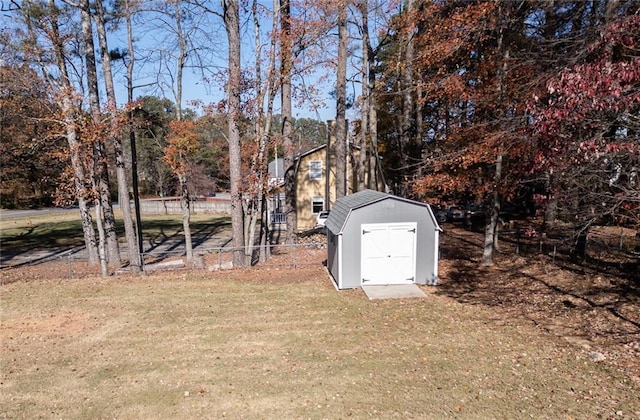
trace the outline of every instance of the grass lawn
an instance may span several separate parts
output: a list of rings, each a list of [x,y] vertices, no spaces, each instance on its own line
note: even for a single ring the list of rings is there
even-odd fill
[[[640,390],[630,379],[592,360],[573,347],[554,341],[532,326],[503,318],[486,306],[463,304],[426,287],[428,298],[369,301],[360,290],[336,292],[322,267],[298,269],[269,268],[212,273],[184,272],[154,276],[13,282],[0,287],[1,311],[0,418],[142,419],[147,418],[435,418],[640,418]]]
[[[0,221],[0,236],[2,243],[2,249],[6,252],[29,249],[84,246],[82,227],[79,214],[76,210],[65,213],[31,218],[12,219]],[[146,215],[142,217],[142,225],[143,237],[145,241],[160,241],[178,235],[182,235],[183,224],[181,215]],[[209,214],[193,214],[189,225],[193,236],[206,236],[222,229],[230,229],[230,218],[226,216]],[[116,228],[117,234],[121,241],[124,241],[124,227],[120,212],[116,212]]]

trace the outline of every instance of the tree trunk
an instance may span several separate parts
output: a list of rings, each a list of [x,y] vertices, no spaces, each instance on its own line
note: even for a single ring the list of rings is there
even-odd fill
[[[544,219],[542,228],[544,230],[554,227],[557,216],[558,200],[557,196],[554,192],[554,175],[548,171],[545,175],[546,180],[546,192],[548,199],[545,205],[544,214]]]
[[[347,17],[346,8],[344,7],[339,9],[338,24],[338,46],[337,69],[336,92],[337,101],[336,106],[336,133],[335,156],[335,200],[339,199],[347,194],[346,181],[347,139],[346,114],[346,82],[347,48],[348,37],[347,26]],[[329,167],[326,168],[328,182]],[[329,202],[330,196],[324,199]]]
[[[80,146],[78,141],[76,129],[76,123],[73,116],[72,105],[72,100],[66,97],[62,99],[62,112],[65,114],[64,121],[66,132],[67,142],[69,146],[71,158],[71,165],[73,169],[76,197],[81,216],[84,239],[88,255],[89,263],[93,265],[99,262],[99,255],[97,242],[92,218],[86,196],[89,189],[85,184],[86,178],[85,171],[79,153]]]
[[[182,102],[183,80],[183,71],[186,64],[187,54],[187,45],[184,33],[183,32],[182,25],[181,0],[173,0],[174,12],[174,17],[176,24],[176,34],[178,38],[179,51],[176,66],[176,84],[175,88],[176,104],[176,117],[178,120],[182,120]]]
[[[405,19],[406,27],[403,34],[405,47],[404,54],[404,64],[401,71],[402,83],[402,110],[401,131],[400,135],[403,147],[406,151],[408,159],[408,163],[414,163],[417,151],[414,129],[414,88],[413,90],[414,78],[413,72],[414,48],[413,25],[411,22],[414,5],[414,1],[408,1],[405,13],[409,18]]]
[[[245,247],[245,256],[247,265],[252,265],[253,261],[253,252],[255,244],[255,236],[257,221],[259,215],[258,210],[258,206],[259,204],[251,200],[249,214],[245,217],[249,221],[245,220],[245,225],[247,230],[245,233],[245,238],[246,242]]]
[[[231,211],[231,216],[233,236],[232,243],[234,249],[233,256],[233,266],[241,267],[245,266],[243,247],[244,243],[243,219],[240,186],[242,182],[241,173],[241,158],[239,125],[240,109],[241,76],[240,53],[239,6],[237,0],[222,0],[224,22],[229,44],[228,51],[229,81],[227,81],[226,92],[227,100],[230,179]]]
[[[369,102],[369,97],[371,93],[368,89],[368,78],[369,72],[374,70],[369,68],[369,59],[370,41],[368,23],[368,1],[360,1],[359,7],[362,18],[362,52],[363,52],[361,73],[362,79],[362,96],[361,121],[359,137],[360,153],[357,162],[357,170],[358,190],[361,191],[366,188],[370,188],[370,177],[365,176],[365,169],[367,162],[367,139],[369,135],[369,120],[368,116]]]
[[[119,266],[121,262],[114,215],[111,199],[107,165],[107,159],[104,142],[101,137],[101,133],[96,133],[94,141],[94,158],[96,185],[102,207],[101,215],[104,219],[104,223],[109,259],[111,263]],[[86,69],[86,76],[89,99],[89,104],[94,124],[92,128],[96,130],[101,130],[101,112],[99,99],[97,69],[95,57],[95,51],[91,18],[89,0],[81,0],[80,7]]]
[[[71,152],[71,163],[74,174],[74,181],[79,210],[80,212],[85,246],[87,250],[89,263],[93,265],[99,262],[99,256],[98,249],[93,222],[89,207],[86,198],[86,189],[84,183],[86,178],[79,154],[79,146],[75,129],[76,124],[66,104],[71,103],[71,100],[65,98],[63,101],[63,111],[65,114],[65,124],[67,141]]]
[[[290,244],[295,243],[295,239],[297,227],[297,208],[294,171],[294,156],[292,111],[291,84],[292,56],[291,39],[290,4],[290,0],[281,0],[280,16],[281,22],[281,46],[280,50],[281,56],[281,102],[283,123],[282,128],[283,150],[283,163],[285,187],[285,200],[283,208],[286,219],[286,236],[285,241]]]
[[[102,215],[104,220],[104,224],[106,243],[108,251],[109,262],[117,266],[121,266],[121,261],[116,229],[115,216],[111,199],[111,195],[108,176],[108,172],[106,163],[107,157],[104,145],[101,140],[96,142],[94,151],[96,155],[95,159],[96,167],[95,175],[97,179],[96,186],[99,194],[102,207]]]
[[[379,165],[377,127],[377,98],[375,64],[375,55],[370,44],[370,40],[368,33],[364,35],[369,40],[367,44],[368,74],[367,86],[368,98],[368,108],[366,111],[368,114],[369,152],[369,175],[370,183],[369,187],[378,191],[378,185],[384,184],[384,191],[389,192],[384,179],[379,179],[382,173]]]
[[[106,33],[105,17],[105,12],[102,4],[102,0],[95,0],[96,13],[95,19],[102,59],[102,66],[105,88],[112,127],[110,131],[109,140],[113,144],[116,169],[119,203],[122,214],[129,257],[129,262],[130,268],[133,273],[139,273],[141,269],[140,255],[137,243],[136,234],[133,223],[126,173],[124,151],[119,128],[115,125],[117,118],[117,103],[111,67],[111,57],[109,52]]]
[[[185,177],[179,177],[181,191],[183,214],[183,227],[185,240],[186,256],[189,263],[193,262],[193,250],[191,233],[190,228],[190,198]]]
[[[588,237],[589,235],[590,223],[585,225],[576,225],[574,233],[574,243],[571,252],[571,257],[576,261],[585,262],[587,258]]]
[[[140,255],[140,266],[142,271],[144,263],[143,251],[144,253],[143,239],[139,197],[137,163],[137,158],[136,137],[134,128],[133,111],[129,110],[128,114],[129,134],[129,139],[131,151],[131,172],[132,186],[136,223],[136,228],[138,247],[138,251]],[[129,55],[129,60],[127,63],[126,79],[127,77],[127,99],[129,104],[133,103],[134,92],[133,79],[134,75],[135,55],[133,31],[133,12],[129,0],[124,0],[125,10],[125,16],[127,31],[127,43]]]
[[[487,218],[485,233],[482,259],[481,264],[483,266],[489,266],[493,264],[493,252],[497,250],[498,233],[497,232],[498,221],[500,209],[500,195],[497,187],[501,179],[502,173],[502,154],[500,153],[496,157],[495,172],[495,185],[492,197],[492,201]]]
[[[273,114],[273,105],[276,93],[276,82],[277,78],[275,70],[277,40],[275,36],[271,36],[268,58],[268,63],[266,75],[266,80],[263,81],[262,72],[262,45],[259,14],[257,0],[253,0],[252,7],[254,30],[255,63],[257,94],[257,114],[255,118],[255,130],[257,146],[257,153],[252,160],[251,169],[255,178],[254,186],[251,190],[251,219],[249,229],[249,237],[247,252],[252,255],[252,249],[255,245],[259,245],[259,262],[266,261],[266,240],[268,233],[268,215],[265,208],[266,202],[265,197],[268,192],[267,177],[267,148],[270,137]],[[276,35],[278,28],[280,10],[276,8],[273,15],[271,33]],[[259,240],[255,242],[256,226],[259,217],[260,223]],[[278,2],[273,2],[275,7]]]
[[[558,198],[554,193],[549,199],[545,205],[544,220],[543,225],[544,229],[551,228],[555,225],[555,223],[557,216]]]
[[[421,86],[416,86],[416,93],[415,120],[415,142],[417,149],[417,157],[422,163],[425,159],[423,151],[422,144],[424,125],[423,106],[419,104],[422,103],[422,99],[423,91]],[[417,178],[422,178],[424,174],[423,171],[423,165],[420,165],[418,169],[414,174]]]
[[[73,92],[65,59],[63,42],[60,35],[55,11],[56,7],[53,0],[49,0],[48,5],[53,17],[51,21],[51,36],[56,64],[60,73],[59,84],[63,94],[59,103],[63,115],[67,141],[70,151],[71,164],[74,174],[75,191],[81,217],[84,240],[88,255],[89,263],[95,265],[99,259],[94,227],[86,198],[86,190],[85,186],[86,178],[84,168],[79,153],[80,146],[78,140],[76,128],[77,126],[74,115]]]
[[[179,51],[176,66],[175,92],[176,98],[176,120],[182,121],[182,102],[183,80],[183,71],[186,64],[187,54],[187,44],[182,27],[181,0],[177,0],[173,2],[174,10],[174,17],[176,24],[176,35],[178,38]],[[190,199],[187,184],[186,174],[180,175],[180,183],[183,208],[183,226],[187,259],[191,263],[193,260],[193,250],[192,237],[190,229]]]
[[[102,222],[102,207],[99,198],[96,202],[95,207],[96,223],[99,236],[99,244],[98,249],[101,269],[101,273],[102,277],[108,277],[108,267],[105,249],[105,235],[104,228]]]
[[[493,182],[493,188],[492,201],[485,231],[484,246],[481,265],[488,266],[493,264],[493,252],[498,250],[498,221],[501,203],[500,202],[500,187],[502,180],[502,168],[504,152],[504,147],[502,140],[498,140],[498,148],[495,165],[495,170]],[[497,56],[501,58],[502,62],[497,71],[497,103],[505,107],[504,109],[497,109],[494,114],[498,116],[497,130],[503,131],[507,129],[501,120],[506,117],[505,93],[505,88],[507,68],[510,53],[504,44],[504,28],[500,27],[497,42]],[[501,17],[503,13],[500,13],[501,7],[499,6],[498,10]]]
[[[261,263],[266,261],[271,255],[269,236],[270,235],[268,219],[269,216],[268,211],[268,202],[267,197],[263,195],[261,203],[261,225],[260,247],[260,251],[259,260]]]
[[[369,92],[373,92],[369,97],[368,124],[369,122],[369,144],[370,152],[369,165],[371,184],[370,188],[377,190],[381,184],[384,192],[389,192],[389,188],[382,176],[382,171],[378,154],[377,105],[377,97],[374,90],[375,82],[375,75],[373,71],[370,71],[369,78]]]

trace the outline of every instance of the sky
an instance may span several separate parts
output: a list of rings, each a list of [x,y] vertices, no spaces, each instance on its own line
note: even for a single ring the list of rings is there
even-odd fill
[[[193,102],[201,102],[205,105],[218,102],[224,99],[225,95],[223,85],[209,85],[201,80],[201,76],[189,71],[184,72],[183,93],[183,99],[182,104],[184,108],[190,108],[194,109]],[[335,119],[336,110],[335,101],[331,96],[329,92],[333,90],[333,86],[324,86],[322,97],[325,106],[314,110],[293,104],[293,114],[294,118],[306,118],[323,121]],[[164,96],[173,101],[174,100],[171,93],[167,91],[163,92],[159,90],[157,86],[143,86],[138,88],[134,89],[134,98],[147,95],[160,96]],[[127,98],[126,79],[121,75],[117,75],[115,81],[116,85],[116,94],[120,105],[126,103]],[[274,102],[274,114],[280,114],[280,95],[278,94]]]
[[[205,105],[218,102],[224,99],[224,81],[216,78],[216,73],[226,71],[227,63],[227,38],[220,18],[199,14],[188,21],[193,27],[190,33],[206,68],[204,70],[196,68],[184,68],[182,107],[195,109],[191,102],[198,101]],[[134,27],[135,47],[138,51],[136,57],[135,84],[141,86],[134,90],[134,98],[147,95],[160,96],[175,101],[175,96],[170,89],[171,71],[162,71],[158,69],[173,69],[176,65],[171,61],[177,50],[175,38],[170,32],[170,28],[164,22],[172,20],[162,16],[162,22],[156,13],[155,18],[139,18]],[[320,91],[320,100],[324,105],[316,109],[311,109],[293,101],[293,114],[295,118],[307,118],[324,121],[334,119],[336,114],[335,101],[331,96],[335,82],[330,76],[323,83],[318,75],[308,75],[304,82],[312,85]],[[241,18],[245,20],[241,23],[243,72],[248,70],[254,63],[253,29],[252,22],[248,21],[249,16],[245,13]],[[124,66],[120,64],[114,75],[119,105],[126,103],[127,97],[125,71]],[[126,47],[126,32],[123,26],[109,35],[109,49]],[[262,30],[266,33],[271,27],[270,17],[262,21]],[[279,93],[274,104],[274,113],[280,113]],[[268,48],[266,35],[264,35],[264,49]],[[203,71],[207,76],[208,80],[203,80]]]
[[[173,20],[170,15],[163,15],[157,10],[137,14],[133,26],[135,40],[136,62],[134,73],[134,99],[148,95],[164,97],[175,102],[175,96],[169,88],[172,70],[176,67],[173,60],[177,50],[175,36],[171,33]],[[190,25],[190,35],[193,39],[193,44],[202,56],[208,82],[192,68],[186,68],[184,72],[183,89],[183,107],[193,109],[192,101],[199,101],[205,105],[218,102],[225,98],[223,79],[215,79],[215,75],[225,71],[227,66],[227,37],[220,17],[198,10],[185,19],[186,25]],[[335,119],[336,110],[335,101],[331,94],[335,89],[335,71],[331,75],[330,64],[324,68],[324,79],[320,73],[307,75],[304,82],[318,90],[320,105],[315,109],[293,100],[293,115],[297,118],[309,118],[322,121]],[[241,15],[242,54],[243,70],[248,71],[253,62],[253,25],[246,10]],[[118,104],[122,107],[127,101],[127,85],[125,64],[121,61],[115,61],[113,68],[114,81]],[[108,31],[109,50],[127,51],[126,27],[123,21],[117,26],[109,26]],[[62,30],[70,34],[77,33],[79,22],[79,15],[76,10],[71,19],[63,21]],[[73,68],[82,69],[82,64],[76,52],[71,51],[74,47],[79,48],[79,44],[70,41],[69,46],[70,50],[69,55]],[[271,28],[270,17],[265,17],[262,23],[264,49],[268,48],[268,38],[266,34]],[[275,102],[274,113],[280,114],[279,93]],[[350,110],[346,116],[351,119],[356,118],[356,110]],[[271,1],[262,1],[264,7],[271,7]],[[219,7],[219,2],[211,1],[212,7]],[[351,97],[358,87],[351,86]],[[100,79],[99,85],[102,90],[105,83]],[[77,77],[78,90],[83,90]],[[72,41],[79,41],[71,35]],[[186,1],[184,7],[190,7]],[[20,25],[17,20],[12,23]],[[95,40],[96,49],[99,43]]]
[[[224,98],[223,86],[212,88],[206,88],[198,76],[189,72],[185,76],[185,84],[183,93],[185,106],[189,107],[189,103],[194,100],[199,100],[205,103],[212,103],[217,102]],[[335,119],[336,112],[335,101],[331,98],[329,92],[334,88],[330,86],[325,86],[323,97],[326,106],[315,111],[301,107],[297,107],[293,103],[293,118],[306,118],[323,121]],[[274,113],[279,114],[281,109],[280,102],[280,95],[278,94],[274,102]]]

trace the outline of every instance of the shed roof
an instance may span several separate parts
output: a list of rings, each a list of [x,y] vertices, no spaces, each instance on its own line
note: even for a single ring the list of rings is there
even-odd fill
[[[381,192],[368,189],[353,194],[342,197],[335,202],[332,207],[328,218],[325,223],[326,228],[334,234],[341,233],[348,218],[351,211],[389,198],[429,208],[427,204],[407,199]]]

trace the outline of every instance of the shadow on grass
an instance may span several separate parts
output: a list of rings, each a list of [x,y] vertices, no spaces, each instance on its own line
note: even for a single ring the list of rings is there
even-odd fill
[[[498,255],[496,265],[489,268],[480,267],[480,258],[482,251],[482,236],[475,233],[457,231],[444,234],[441,241],[441,261],[446,270],[436,293],[450,297],[462,303],[486,306],[498,309],[503,317],[505,313],[522,317],[543,328],[562,335],[568,335],[586,340],[596,338],[606,341],[616,339],[624,343],[636,342],[640,337],[640,288],[633,277],[619,276],[619,272],[607,273],[606,266],[594,271],[562,259],[553,263],[550,256],[534,255],[525,257],[506,252]]]
[[[172,252],[184,249],[185,245],[183,225],[182,220],[177,218],[167,218],[165,219],[143,220],[142,223],[144,240],[148,242],[149,246],[144,252],[164,251],[162,252]],[[193,249],[203,246],[211,240],[218,234],[231,228],[231,223],[229,218],[217,218],[213,220],[197,220],[190,223]],[[219,244],[211,244],[215,247],[224,245],[224,242]]]
[[[36,223],[23,229],[7,229],[2,235],[2,252],[21,252],[36,249],[55,247],[77,246],[83,244],[83,235],[81,225],[79,221],[65,221],[61,222],[44,223],[40,224]]]
[[[26,227],[2,229],[0,263],[4,267],[14,267],[48,260],[72,253],[76,253],[84,249],[84,237],[80,220],[67,220],[54,222],[40,223],[36,222]],[[184,250],[184,236],[181,216],[162,216],[142,217],[143,241],[149,245],[145,248],[145,252],[161,250],[165,252]],[[199,216],[194,218],[190,224],[193,246],[195,248],[202,246],[217,235],[230,228],[230,219],[225,217],[209,217]],[[124,224],[119,218],[116,222],[116,229],[122,251],[124,244]],[[217,246],[222,244],[213,244]]]

